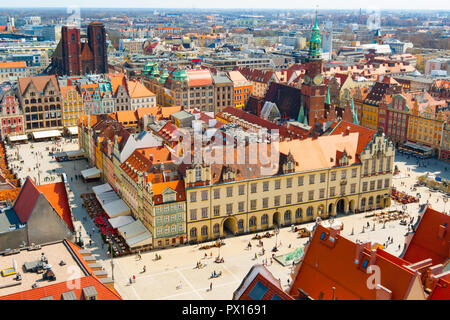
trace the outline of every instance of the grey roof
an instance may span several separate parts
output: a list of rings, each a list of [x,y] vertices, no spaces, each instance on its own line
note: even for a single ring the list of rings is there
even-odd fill
[[[40,300],[54,300],[52,296],[48,296],[46,297],[40,298]]]
[[[184,110],[182,110],[173,114],[172,115],[173,118],[180,119],[180,120],[185,119],[193,118],[194,116],[190,113]]]
[[[232,84],[232,81],[225,75],[213,75],[213,80],[215,84]]]
[[[76,293],[75,295],[74,291],[69,291],[62,293],[62,299],[65,300],[77,300]]]
[[[15,229],[19,229],[22,225],[14,210],[12,208],[8,208],[0,211],[0,234],[5,233],[11,231]]]
[[[96,286],[87,286],[88,287],[84,287],[82,290],[84,297],[88,297],[97,296],[97,291],[95,287]]]

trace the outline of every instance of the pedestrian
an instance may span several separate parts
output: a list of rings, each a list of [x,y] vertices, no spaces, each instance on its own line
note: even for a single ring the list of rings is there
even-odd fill
[[[289,277],[287,280],[287,284],[289,287],[290,282]]]
[[[137,282],[136,281],[135,275],[133,275],[133,283]]]
[[[210,291],[212,291],[212,282],[210,282]]]
[[[131,286],[132,283],[132,278],[130,276],[129,280]]]
[[[89,245],[92,246],[92,240],[89,240]]]

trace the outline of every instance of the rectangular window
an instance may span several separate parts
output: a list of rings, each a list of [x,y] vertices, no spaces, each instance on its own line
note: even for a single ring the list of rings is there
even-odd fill
[[[217,205],[216,206],[215,205],[213,209],[214,215],[215,216],[219,216],[220,214],[220,207],[221,206]]]
[[[331,181],[335,181],[336,179],[336,172],[331,172],[331,176],[330,179]]]
[[[322,199],[325,197],[325,189],[323,188],[319,190],[319,198]]]
[[[325,173],[321,173],[320,176],[320,181],[321,183],[325,182],[326,176],[326,174]]]
[[[357,169],[355,168],[356,169],[352,169],[352,178],[355,178],[357,174]]]
[[[369,182],[363,182],[362,192],[363,190],[363,192],[367,191],[368,183]]]
[[[233,205],[231,204],[227,204],[226,207],[227,214],[232,214],[232,209]]]
[[[191,209],[190,212],[190,216],[191,220],[196,220],[197,218],[197,209]]]
[[[354,193],[356,192],[356,183],[352,184],[351,185],[351,191],[349,192]]]
[[[292,186],[292,178],[287,178],[286,182],[287,188],[291,188]]]
[[[314,190],[310,190],[308,193],[308,200],[310,200],[310,201],[314,199]]]
[[[196,202],[196,192],[190,192],[190,202]]]
[[[208,200],[208,191],[202,191],[201,194],[202,201]]]
[[[232,197],[232,189],[233,191],[232,187],[227,187],[226,191],[227,195],[227,197]]]
[[[382,189],[382,181],[383,183],[382,179],[379,179],[377,182],[377,189]]]
[[[238,210],[239,212],[243,212],[244,210],[244,202],[242,201],[243,202],[239,202],[238,205]]]
[[[264,181],[263,184],[263,191],[268,191],[269,189],[269,181]]]
[[[286,197],[286,204],[291,204],[292,200],[292,195],[291,194],[287,194]]]
[[[251,206],[251,210],[256,210],[257,200],[251,200],[250,202]]]
[[[263,298],[267,291],[268,290],[267,287],[260,282],[258,281],[248,295],[252,300],[260,300]]]
[[[309,176],[309,184],[314,184],[315,176],[314,174],[313,174]]]
[[[280,196],[275,196],[274,199],[274,204],[275,206],[279,206],[280,204]]]
[[[346,179],[346,170],[342,170],[341,173],[341,179]]]
[[[304,177],[303,176],[299,176],[298,179],[298,186],[303,186]]]
[[[375,189],[375,181],[371,181],[370,184],[370,189],[371,191]]]
[[[267,198],[263,198],[263,205],[262,203],[263,208],[267,208],[268,206],[268,198],[266,197]]]
[[[220,199],[220,189],[218,188],[216,190],[215,188],[213,192],[214,198],[215,199]]]
[[[275,180],[275,189],[280,189],[281,184],[281,180],[279,179],[277,180]]]
[[[344,195],[345,193],[346,186],[345,185],[341,185],[340,188],[340,195]]]
[[[303,192],[298,192],[297,195],[297,202],[302,202],[303,200]]]
[[[330,190],[330,197],[334,197],[335,195],[335,187],[331,187]]]
[[[244,195],[244,190],[245,192],[244,187],[246,186],[242,185],[239,185],[238,191],[239,193],[239,195]]]
[[[251,186],[251,193],[256,193],[257,191],[257,183],[252,183]]]
[[[204,219],[208,218],[208,208],[206,207],[201,209],[202,211],[202,219]]]
[[[387,178],[386,180],[385,178],[384,188],[388,188],[390,184],[389,178]]]

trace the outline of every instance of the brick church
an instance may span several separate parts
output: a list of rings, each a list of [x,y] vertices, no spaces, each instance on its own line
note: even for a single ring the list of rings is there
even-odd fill
[[[87,28],[87,39],[81,39],[80,34],[80,29],[75,27],[63,26],[61,32],[61,39],[52,57],[50,73],[61,75],[73,75],[94,74],[107,73],[107,57],[106,34],[104,25],[100,22],[94,21],[89,24]]]

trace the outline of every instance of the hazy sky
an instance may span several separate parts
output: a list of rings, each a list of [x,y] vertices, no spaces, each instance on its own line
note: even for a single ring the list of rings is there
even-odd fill
[[[83,7],[92,7],[99,8],[103,7],[122,8],[126,7],[129,8],[256,8],[295,9],[306,9],[313,8],[319,5],[319,9],[357,9],[361,8],[366,9],[417,9],[450,10],[450,1],[446,0],[427,0],[423,1],[399,0],[380,0],[374,1],[352,0],[314,0],[310,1],[292,0],[228,0],[221,1],[207,0],[168,0],[164,1],[158,0],[76,0],[69,1],[65,0],[26,0],[14,1],[0,0],[0,7],[64,7],[77,5]]]

